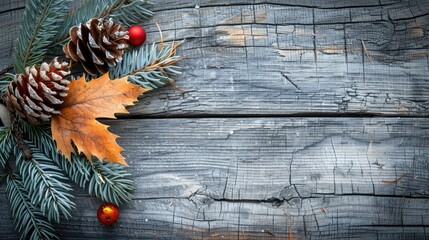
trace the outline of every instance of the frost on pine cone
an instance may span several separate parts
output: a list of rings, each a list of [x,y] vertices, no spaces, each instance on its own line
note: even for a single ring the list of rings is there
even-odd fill
[[[122,61],[122,56],[124,53],[124,49],[129,46],[127,44],[129,37],[128,33],[123,26],[114,23],[112,19],[107,20],[103,19],[98,19],[92,18],[85,25],[81,24],[70,29],[70,41],[64,45],[63,50],[67,57],[81,63],[87,73],[94,75],[98,73],[106,73],[111,67],[115,67],[118,62]]]
[[[40,67],[35,65],[31,67],[25,67],[25,73],[16,75],[15,79],[8,85],[6,92],[6,100],[7,106],[11,112],[15,112],[22,118],[32,124],[40,123],[45,121],[49,121],[52,115],[61,113],[58,110],[64,99],[67,95],[65,91],[68,90],[67,85],[71,82],[63,78],[70,74],[68,70],[68,64],[65,62],[59,63],[56,57],[50,64],[43,62]]]

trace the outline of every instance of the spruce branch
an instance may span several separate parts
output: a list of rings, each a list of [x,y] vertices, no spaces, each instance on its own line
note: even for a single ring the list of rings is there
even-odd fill
[[[33,0],[31,1],[27,1],[24,14],[19,33],[14,55],[14,63],[15,73],[20,73],[24,72],[24,68],[36,64],[41,63],[47,52],[47,47],[51,45],[52,41],[57,34],[59,25],[69,9],[65,3],[69,0]]]
[[[108,17],[114,18],[114,21],[128,26],[139,23],[144,19],[147,19],[153,16],[153,12],[143,7],[147,2],[147,0],[87,0],[82,2],[70,11],[65,18],[60,28],[60,30],[54,41],[54,44],[50,48],[50,53],[55,55],[56,51],[69,41],[69,31],[72,26],[75,26],[81,23],[85,23],[92,18],[104,18]]]
[[[48,127],[38,126],[33,126],[23,122],[21,125],[22,130],[27,136],[30,141],[32,141],[35,146],[42,150],[43,153],[51,159],[66,173],[68,177],[79,185],[79,186],[84,188],[89,180],[91,175],[91,166],[88,160],[73,155],[71,161],[70,161],[63,155],[56,150],[56,146],[50,134],[50,130]]]
[[[0,127],[0,166],[4,168],[8,162],[13,143],[11,129],[7,127]]]
[[[112,202],[118,205],[128,202],[132,199],[132,192],[134,189],[133,181],[128,178],[131,175],[126,171],[126,167],[117,163],[102,163],[101,161],[95,160],[92,164],[84,156],[72,154],[72,158],[70,162],[63,154],[57,152],[55,144],[49,132],[49,129],[22,123],[22,131],[28,136],[29,140],[49,158],[53,160],[62,170],[66,175],[84,189],[88,187],[89,193],[104,201]]]
[[[73,196],[68,192],[72,191],[71,185],[67,183],[68,179],[63,173],[61,169],[38,148],[29,142],[27,144],[31,147],[33,154],[31,159],[23,162],[20,157],[16,162],[16,164],[22,177],[22,182],[24,187],[27,191],[32,204],[40,208],[40,210],[48,219],[48,221],[59,223],[60,221],[60,217],[63,216],[67,219],[71,216],[71,211],[76,207],[72,200]]]
[[[21,239],[59,239],[51,225],[43,215],[31,202],[28,196],[28,194],[23,185],[22,182],[21,175],[10,173],[7,178],[6,197],[11,207],[12,215],[14,219],[14,223],[16,224],[16,230],[21,233]]]
[[[123,203],[129,202],[133,197],[132,193],[135,188],[132,180],[128,179],[131,174],[126,171],[124,166],[120,164],[114,163],[104,163],[100,161],[93,161],[93,165],[92,167],[93,173],[90,180],[88,189],[90,194],[97,196],[100,200],[115,203],[116,205],[120,205]]]
[[[128,0],[87,0],[83,1],[66,15],[59,32],[55,39],[55,43],[62,45],[68,40],[68,36],[70,28],[81,23],[86,23],[89,19],[94,18],[101,18],[106,16],[126,2]]]
[[[151,11],[144,7],[147,3],[147,1],[145,0],[136,0],[132,1],[125,1],[120,7],[115,10],[111,11],[113,12],[107,16],[112,18],[117,22],[121,23],[123,25],[129,26],[140,23],[143,19],[148,19],[150,18],[155,14]]]
[[[144,88],[149,89],[155,89],[166,85],[174,81],[168,76],[177,74],[181,74],[181,67],[174,65],[182,59],[182,57],[176,56],[177,49],[183,42],[173,43],[170,46],[163,43],[150,45],[146,44],[139,48],[134,49],[124,54],[122,62],[115,68],[110,71],[110,75],[112,79],[122,77],[128,76],[128,80],[133,83],[140,85]]]

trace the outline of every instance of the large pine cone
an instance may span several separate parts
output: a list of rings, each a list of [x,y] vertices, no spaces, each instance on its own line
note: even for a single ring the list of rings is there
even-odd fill
[[[122,56],[124,53],[124,49],[128,46],[127,42],[129,38],[128,32],[124,28],[123,26],[114,23],[112,19],[107,20],[103,19],[96,19],[92,18],[85,25],[81,24],[70,29],[70,41],[64,45],[63,50],[67,57],[81,63],[87,73],[94,75],[98,73],[106,73],[110,67],[115,67],[118,62],[122,61]]]
[[[68,90],[67,85],[71,82],[63,78],[71,73],[67,70],[68,64],[65,62],[59,63],[56,57],[50,64],[44,63],[41,64],[40,68],[35,65],[30,68],[26,66],[25,73],[16,75],[15,79],[10,83],[6,91],[6,101],[8,109],[12,112],[18,113],[20,117],[26,120],[31,124],[35,124],[50,120],[52,115],[61,113],[58,110],[64,99],[67,95],[65,91]]]

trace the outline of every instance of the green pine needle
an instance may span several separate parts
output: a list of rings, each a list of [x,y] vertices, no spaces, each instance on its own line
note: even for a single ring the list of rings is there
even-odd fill
[[[51,225],[44,216],[31,202],[28,196],[28,193],[21,182],[22,180],[20,175],[15,174],[7,177],[6,196],[10,204],[13,218],[16,225],[16,230],[21,233],[21,239],[29,239],[33,240],[40,239],[59,239]]]
[[[128,0],[86,0],[83,1],[69,12],[65,18],[65,20],[62,24],[59,32],[55,39],[55,42],[64,42],[65,38],[67,41],[70,28],[77,25],[81,23],[84,24],[91,18],[100,18],[108,16],[111,12],[118,8]]]
[[[51,136],[49,127],[43,126],[32,126],[22,121],[13,126],[22,131],[26,145],[32,150],[32,159],[24,160],[22,151],[15,140],[10,128],[0,126],[0,168],[9,169],[3,173],[0,178],[7,178],[6,196],[10,204],[16,228],[21,234],[21,239],[59,239],[50,223],[59,223],[61,217],[69,218],[75,206],[73,202],[72,188],[68,182],[69,178],[83,188],[87,188],[89,193],[104,201],[119,205],[130,201],[135,188],[126,167],[117,163],[111,163],[95,160],[91,163],[85,156],[72,154],[71,162],[62,154],[57,151],[55,143]],[[75,8],[70,11],[71,0],[27,0],[17,42],[14,51],[14,73],[18,74],[24,72],[26,67],[41,63],[50,54],[55,53],[68,39],[69,29],[73,26],[86,22],[91,18],[100,18],[111,17],[118,23],[129,26],[140,23],[144,19],[149,19],[154,13],[144,7],[148,0],[84,0],[77,4]],[[158,45],[146,45],[139,49],[134,49],[124,55],[124,62],[110,73],[121,77],[128,76],[130,81],[149,89],[161,87],[171,82],[169,75],[174,74],[180,74],[180,67],[174,65],[182,58],[176,56],[176,49],[181,44],[173,44],[167,47],[162,43]],[[5,74],[0,80],[0,93],[4,93],[10,81],[14,78],[14,74]],[[16,167],[13,171],[9,163],[11,150],[14,150]]]
[[[43,60],[47,52],[47,48],[52,42],[55,36],[57,35],[59,26],[67,13],[68,9],[66,2],[70,0],[33,0],[31,1],[27,1],[24,14],[19,33],[14,55],[14,63],[15,73],[20,73],[24,72],[24,68],[36,64],[40,64]]]
[[[13,142],[12,141],[12,132],[10,128],[6,127],[0,127],[0,165],[3,169],[4,168],[6,163],[9,159],[9,154],[11,150]]]
[[[71,217],[71,211],[75,208],[75,204],[70,200],[74,197],[70,193],[72,190],[71,185],[67,183],[68,179],[63,173],[61,169],[39,149],[30,142],[27,142],[27,146],[29,146],[32,152],[32,159],[28,160],[20,159],[16,161],[19,171],[22,176],[23,187],[28,191],[28,196],[33,205],[39,206],[42,213],[51,221],[58,223],[60,222],[60,216],[63,216],[67,219]]]
[[[113,13],[108,16],[109,17],[114,19],[114,21],[126,26],[130,26],[136,24],[141,23],[143,19],[147,19],[151,18],[154,14],[153,12],[145,8],[146,3],[148,2],[145,0],[135,0],[133,1],[129,1],[127,4],[126,2],[117,9],[112,12]]]
[[[131,200],[134,187],[132,180],[129,179],[130,174],[126,171],[126,167],[117,163],[103,163],[97,160],[92,163],[85,157],[81,155],[77,156],[74,153],[70,162],[64,155],[57,152],[54,141],[49,133],[49,129],[45,129],[37,126],[32,126],[22,122],[22,129],[25,134],[27,134],[36,147],[42,150],[44,154],[55,162],[70,179],[77,183],[80,187],[84,188],[88,187],[89,193],[104,201],[111,202],[120,205]]]
[[[60,28],[59,32],[55,38],[54,43],[49,49],[50,54],[56,55],[62,46],[69,41],[69,31],[71,27],[76,26],[81,23],[84,24],[91,18],[104,18],[108,17],[114,18],[115,22],[128,26],[140,23],[143,19],[147,19],[153,16],[153,13],[142,6],[148,2],[145,0],[87,0],[81,2],[68,13]]]
[[[134,49],[124,54],[122,62],[116,67],[110,71],[110,77],[113,79],[128,76],[128,80],[133,83],[140,85],[144,88],[149,89],[155,89],[166,85],[167,84],[172,82],[172,79],[168,76],[176,74],[181,74],[181,67],[174,65],[183,58],[176,56],[176,50],[183,42],[178,43],[173,43],[170,45],[162,44],[154,44],[150,45],[146,44],[139,48]]]
[[[126,178],[131,175],[125,170],[125,166],[117,163],[103,163],[99,161],[95,160],[92,167],[93,173],[90,180],[88,189],[90,194],[93,194],[103,201],[115,203],[117,206],[130,201],[133,196],[132,193],[135,188],[132,180]]]

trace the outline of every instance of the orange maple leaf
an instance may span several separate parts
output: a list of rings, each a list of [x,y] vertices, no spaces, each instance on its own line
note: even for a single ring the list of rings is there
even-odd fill
[[[92,155],[101,160],[106,159],[111,162],[117,162],[126,165],[125,158],[119,153],[124,150],[116,143],[117,135],[111,133],[107,130],[109,126],[103,124],[96,120],[96,118],[110,118],[115,119],[115,113],[128,113],[125,106],[133,105],[133,102],[137,101],[137,97],[148,90],[128,82],[127,77],[114,80],[109,79],[108,72],[99,78],[86,82],[84,76],[77,80],[72,81],[68,86],[67,96],[60,108],[60,114],[52,117],[51,127],[53,139],[57,142],[57,150],[61,151],[70,160],[72,154],[75,150],[72,143],[76,146],[77,150],[82,153],[91,161]]]

